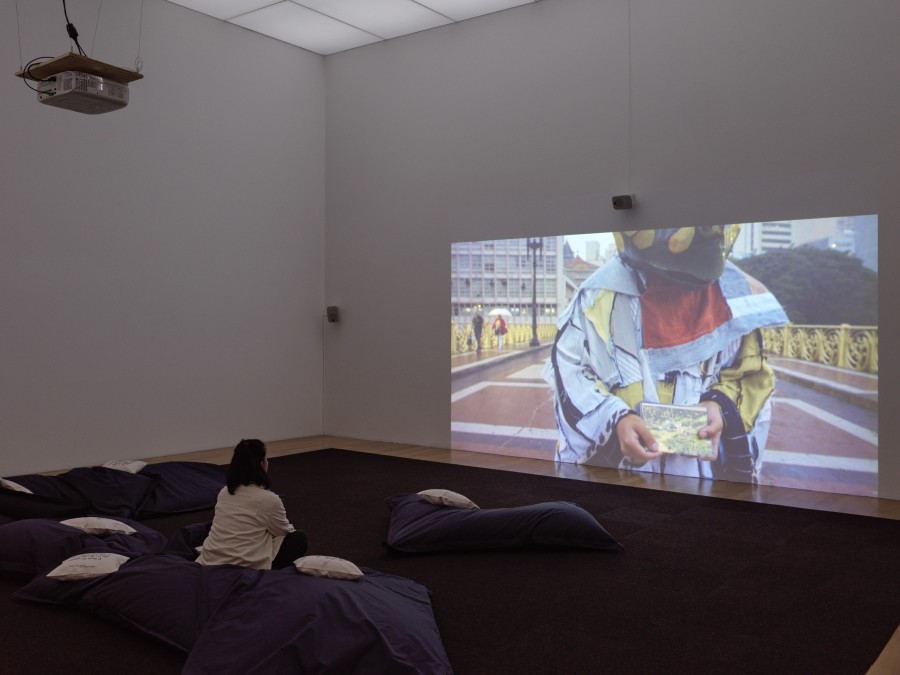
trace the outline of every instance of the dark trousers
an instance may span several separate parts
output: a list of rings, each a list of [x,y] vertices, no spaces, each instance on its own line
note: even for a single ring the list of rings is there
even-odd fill
[[[201,546],[208,535],[212,524],[212,520],[182,527],[170,538],[165,553],[193,560],[197,557],[196,547]],[[288,566],[305,554],[308,545],[306,532],[296,531],[285,536],[271,567],[277,569]]]
[[[289,566],[298,558],[303,557],[306,552],[308,545],[307,535],[301,531],[295,531],[286,535],[282,542],[278,552],[272,563],[272,569],[278,569]]]

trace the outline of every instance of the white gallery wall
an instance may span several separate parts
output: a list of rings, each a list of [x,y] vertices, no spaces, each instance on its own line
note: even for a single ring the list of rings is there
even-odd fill
[[[100,60],[133,69],[139,43],[145,78],[132,84],[129,107],[103,115],[86,115],[42,105],[14,73],[32,57],[61,55],[71,49],[59,0],[30,0],[15,2],[0,3],[0,120],[0,454],[0,475],[81,466],[113,458],[146,457],[234,445],[242,436],[273,440],[321,433],[322,323],[324,283],[324,58],[160,0],[144,0],[142,29],[139,0],[104,2],[97,22],[100,0],[69,0],[67,8],[85,50]]]
[[[31,0],[0,5],[0,59],[8,71],[0,86],[0,475],[227,446],[247,435],[271,440],[321,434],[449,447],[449,251],[451,242],[593,231],[878,213],[880,225],[881,289],[896,289],[898,272],[889,260],[900,239],[900,2],[886,0],[548,0],[324,58],[159,0],[145,0],[140,31],[139,0],[104,3],[95,35],[96,0],[69,1],[84,46],[100,59],[131,68],[139,45],[146,77],[132,85],[132,103],[124,110],[94,117],[42,106],[14,73],[25,60],[69,51],[59,1]],[[880,313],[881,495],[900,499],[900,451],[894,451],[891,402],[898,400],[898,318],[886,296]],[[636,211],[613,212],[609,197],[632,190],[639,196]],[[340,323],[323,322],[323,307],[334,303],[342,310]]]
[[[608,228],[687,226],[878,213],[880,226],[881,290],[900,287],[898,267],[889,263],[900,244],[900,3],[884,0],[630,0],[618,0],[544,0],[539,3],[327,57],[326,292],[328,303],[342,306],[342,321],[325,331],[325,432],[353,437],[449,447],[449,254],[451,242],[597,231]],[[893,353],[900,329],[890,296],[884,298],[880,310],[881,496],[900,498],[900,454],[895,439],[900,356]],[[639,206],[633,211],[613,212],[610,196],[635,191]]]

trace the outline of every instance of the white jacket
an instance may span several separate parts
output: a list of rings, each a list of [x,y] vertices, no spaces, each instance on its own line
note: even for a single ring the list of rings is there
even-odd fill
[[[231,495],[225,487],[218,495],[212,527],[197,560],[200,564],[209,565],[232,564],[258,569],[270,569],[284,537],[295,529],[287,519],[285,509],[279,495],[257,485],[241,485]]]

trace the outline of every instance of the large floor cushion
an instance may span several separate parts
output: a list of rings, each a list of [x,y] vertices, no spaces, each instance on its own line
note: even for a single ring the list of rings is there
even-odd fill
[[[391,513],[385,546],[390,550],[407,553],[459,550],[479,550],[530,547],[544,547],[614,551],[620,551],[624,548],[605,529],[594,516],[575,504],[563,501],[542,503],[509,508],[463,508],[432,503],[418,494],[402,494],[387,499],[386,503]]]

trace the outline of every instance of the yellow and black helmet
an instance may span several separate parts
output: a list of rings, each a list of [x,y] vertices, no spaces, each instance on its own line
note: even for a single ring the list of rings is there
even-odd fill
[[[740,231],[740,225],[711,226],[634,230],[614,233],[616,244],[621,257],[626,263],[643,272],[656,275],[686,288],[700,288],[715,282],[723,271],[726,260]]]

